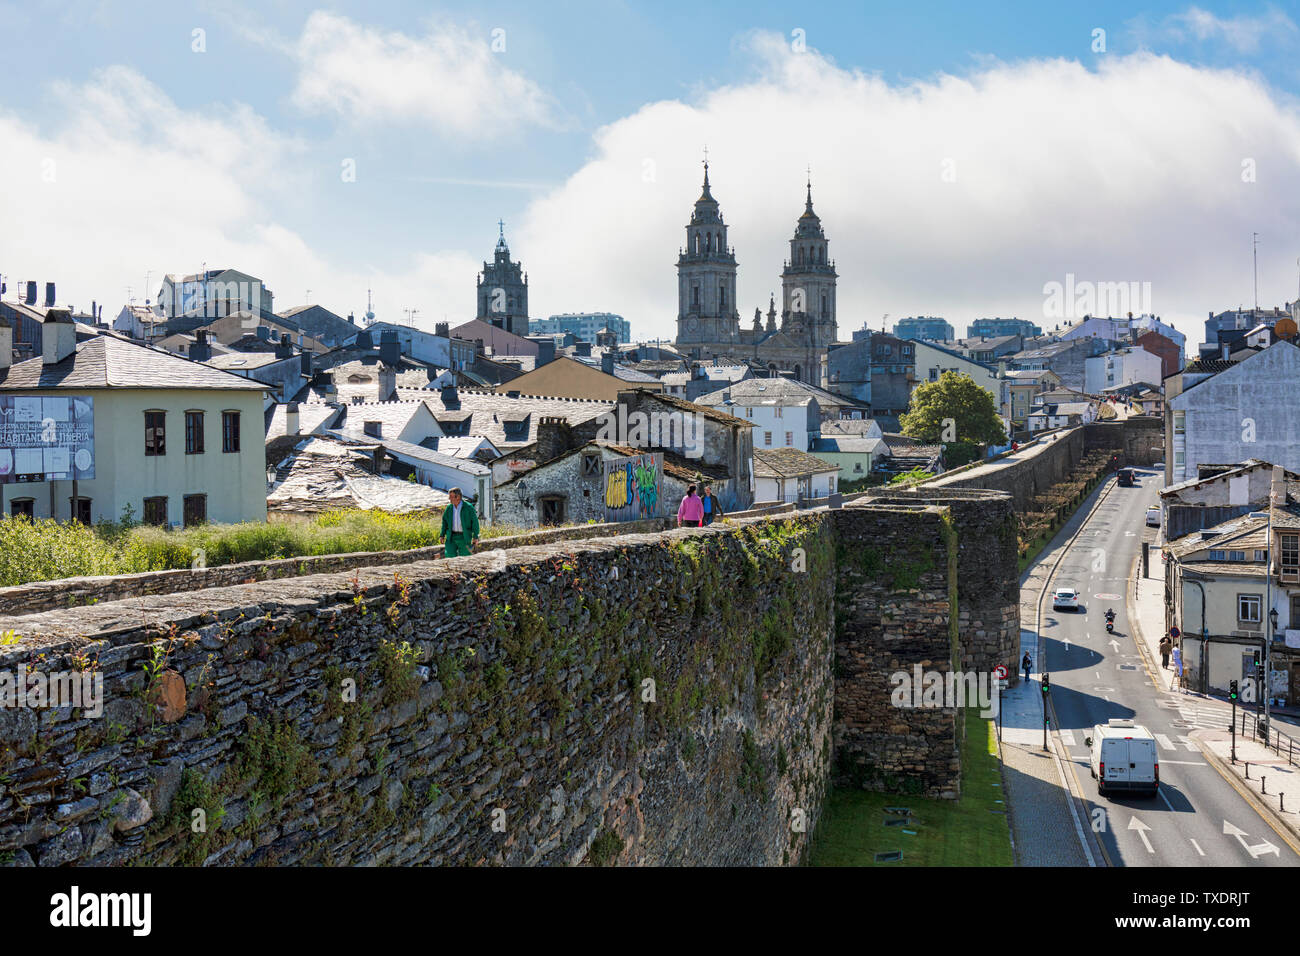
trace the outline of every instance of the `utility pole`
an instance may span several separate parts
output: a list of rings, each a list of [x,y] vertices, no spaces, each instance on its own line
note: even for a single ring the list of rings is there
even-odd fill
[[[1254,264],[1254,309],[1258,313],[1258,287],[1257,264],[1257,255],[1258,233],[1252,233],[1253,258]]]

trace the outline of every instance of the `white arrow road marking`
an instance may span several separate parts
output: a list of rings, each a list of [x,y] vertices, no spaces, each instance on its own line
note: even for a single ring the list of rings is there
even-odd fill
[[[1148,853],[1154,854],[1154,850],[1147,836],[1147,832],[1151,828],[1134,816],[1128,827],[1129,830],[1137,830],[1140,837]]]
[[[1200,856],[1204,857],[1205,855],[1204,851],[1202,850],[1194,839],[1190,840],[1192,845],[1197,851]]]
[[[1153,734],[1154,738],[1162,749],[1168,750],[1172,750],[1176,749],[1168,737],[1162,734]]]
[[[1276,846],[1266,841],[1253,846],[1247,844],[1244,838],[1248,834],[1225,819],[1223,833],[1234,836],[1254,859],[1271,852],[1280,857],[1280,851]]]
[[[1118,652],[1119,648],[1119,644],[1116,640],[1112,639],[1109,643],[1113,650],[1113,651]]]
[[[1200,750],[1199,746],[1186,735],[1179,735],[1179,739],[1185,746],[1188,751],[1199,752]]]

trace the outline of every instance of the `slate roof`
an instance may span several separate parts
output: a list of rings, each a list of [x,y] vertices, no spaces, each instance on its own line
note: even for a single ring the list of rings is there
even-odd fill
[[[380,440],[386,442],[391,438],[397,438],[421,410],[423,402],[410,400],[401,400],[388,402],[369,402],[344,404],[341,410],[342,415],[336,425],[337,430],[349,436],[368,441]],[[364,428],[367,421],[380,421],[382,436],[364,435]]]
[[[394,513],[406,513],[444,508],[450,501],[445,492],[402,479],[370,474],[361,464],[351,446],[326,440],[310,439],[301,442],[283,480],[268,494],[268,510],[293,513],[315,513],[344,508],[374,509]]]
[[[841,470],[839,466],[794,448],[766,449],[754,449],[754,477],[795,477]]]
[[[591,420],[614,408],[613,402],[595,400],[526,396],[512,398],[503,393],[472,389],[458,389],[459,409],[446,409],[440,390],[422,390],[419,396],[428,406],[438,421],[469,418],[468,436],[480,435],[487,438],[504,453],[536,442],[538,425],[542,417],[561,417],[573,425]],[[526,437],[507,439],[504,424],[508,420],[526,422]],[[399,396],[404,399],[413,397],[411,389],[399,388]]]
[[[118,387],[156,389],[268,390],[269,386],[186,359],[160,349],[136,344],[123,337],[105,333],[78,343],[74,354],[55,364],[46,365],[39,356],[15,364],[6,369],[0,368],[0,389],[89,389]]]
[[[685,412],[702,415],[707,419],[720,424],[753,428],[753,423],[710,407],[687,401],[678,397],[662,393],[641,390],[641,393],[671,407]]]
[[[836,453],[856,453],[889,454],[889,445],[882,439],[876,438],[841,436],[823,436],[814,439],[811,451],[815,452]]]
[[[826,437],[832,437],[841,435],[863,437],[883,437],[883,431],[874,419],[865,418],[863,419],[834,419],[821,422],[821,434]]]
[[[323,403],[299,403],[299,435],[305,437],[321,429],[329,428],[340,411],[338,407]],[[287,405],[278,403],[274,406],[272,415],[267,427],[266,440],[270,441],[287,435]]]

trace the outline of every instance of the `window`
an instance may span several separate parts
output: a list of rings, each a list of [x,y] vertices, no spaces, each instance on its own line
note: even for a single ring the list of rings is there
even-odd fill
[[[933,382],[937,382],[939,377],[939,368],[931,368],[929,371],[929,381]]]
[[[223,453],[238,453],[240,449],[240,413],[236,411],[223,411],[222,416],[223,448]]]
[[[1290,614],[1288,620],[1288,628],[1300,628],[1300,595],[1290,595]]]
[[[746,416],[751,419],[753,418],[753,407],[746,407]]]
[[[785,442],[786,446],[793,446],[793,432],[787,431],[785,434]]]
[[[200,411],[185,411],[185,451],[187,455],[204,453],[204,413]]]
[[[205,523],[207,519],[206,494],[184,495],[183,502],[183,518],[185,527]]]
[[[772,443],[772,433],[769,431],[764,431],[764,443],[765,447],[770,447]]]
[[[91,524],[91,499],[85,497],[69,498],[69,512],[72,519],[85,525]]]
[[[34,518],[34,499],[30,498],[25,498],[21,499],[15,499],[10,502],[10,513],[12,517],[26,517],[30,519]]]
[[[548,496],[538,498],[541,515],[541,524],[545,526],[563,524],[565,519],[565,498],[558,496]]]
[[[1178,411],[1174,413],[1174,430],[1175,434],[1185,434],[1185,417],[1186,413],[1182,411]]]
[[[582,473],[584,477],[599,476],[602,472],[602,460],[600,454],[584,454],[582,461]]]
[[[1254,554],[1255,555],[1254,560],[1258,562],[1267,562],[1267,552],[1263,549],[1255,549]]]
[[[165,411],[145,411],[145,456],[160,456],[165,455]]]
[[[913,346],[909,345],[903,345],[901,348],[901,352],[903,356],[911,356],[913,352]]]
[[[1280,538],[1281,564],[1283,568],[1300,568],[1300,535],[1290,534],[1282,534]]]
[[[774,410],[774,418],[783,418],[783,409],[781,406],[777,405]]]
[[[860,461],[855,463],[854,468],[854,473],[861,473],[863,470],[862,464]]]
[[[168,522],[166,497],[149,497],[144,499],[143,521],[147,524],[158,526],[165,526]]]
[[[1238,594],[1238,620],[1242,623],[1251,623],[1258,624],[1261,620],[1261,610],[1262,600],[1260,595],[1254,594]]]
[[[1210,561],[1225,561],[1225,551],[1221,550],[1211,550],[1209,554]]]
[[[1245,561],[1246,557],[1245,552],[1241,550],[1230,550],[1228,554],[1228,561]]]

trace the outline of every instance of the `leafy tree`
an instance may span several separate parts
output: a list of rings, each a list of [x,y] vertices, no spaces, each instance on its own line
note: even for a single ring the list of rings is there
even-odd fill
[[[908,411],[899,417],[904,434],[930,444],[953,443],[997,444],[1006,441],[1006,431],[998,416],[992,395],[967,375],[945,370],[937,381],[921,384],[912,393]],[[945,434],[945,422],[950,418],[956,429]]]

